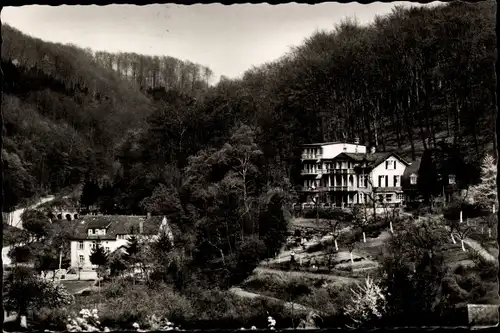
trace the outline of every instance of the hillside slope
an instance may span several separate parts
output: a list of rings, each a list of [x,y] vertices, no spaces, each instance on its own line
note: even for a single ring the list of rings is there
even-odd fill
[[[7,211],[36,194],[51,193],[79,184],[86,178],[112,177],[116,171],[114,165],[116,148],[130,132],[136,132],[145,128],[145,120],[156,106],[146,91],[141,91],[141,87],[119,73],[113,68],[102,67],[102,53],[96,53],[73,46],[47,42],[29,36],[7,25],[2,24],[2,46],[1,63],[4,74],[2,108],[4,114],[2,160],[3,158],[5,199],[3,211]],[[142,87],[146,89],[161,87],[157,85]],[[149,59],[145,56],[136,55],[137,59]],[[164,81],[169,79],[166,72],[162,77]]]

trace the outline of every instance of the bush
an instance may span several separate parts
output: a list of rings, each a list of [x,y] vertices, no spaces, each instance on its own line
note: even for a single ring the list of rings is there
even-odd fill
[[[47,330],[45,329],[56,331],[65,331],[66,329],[67,318],[70,313],[67,308],[52,308],[44,307],[35,313],[34,319],[35,319],[34,327],[38,330]]]
[[[142,327],[147,328],[150,323],[149,317],[154,314],[159,317],[166,318],[176,323],[185,322],[194,315],[191,303],[188,299],[165,285],[161,285],[156,288],[149,288],[144,285],[134,285],[132,289],[126,280],[118,280],[103,287],[101,298],[105,299],[105,303],[100,310],[100,318],[103,325],[113,329],[131,329],[134,322],[136,322]],[[97,295],[93,295],[89,297],[82,297],[78,298],[78,306],[74,309],[86,308],[103,300]]]
[[[194,301],[195,317],[191,318],[191,321],[182,326],[187,329],[203,327],[205,329],[215,329],[226,328],[237,329],[241,327],[247,327],[250,325],[254,325],[259,328],[267,328],[267,313],[277,320],[277,327],[291,327],[291,319],[289,313],[288,315],[281,303],[261,298],[253,299],[241,298],[227,292],[219,290],[204,290],[199,293]]]
[[[318,211],[319,215],[318,213],[320,219],[339,220],[347,222],[352,221],[353,217],[352,213],[339,209],[324,209],[320,208]],[[317,216],[317,212],[315,208],[313,209],[308,209],[303,211],[303,214],[304,218],[316,218]]]
[[[387,229],[389,226],[389,222],[384,219],[380,220],[377,220],[370,224],[368,226],[365,231],[367,237],[374,238],[378,237],[381,233],[382,231]]]

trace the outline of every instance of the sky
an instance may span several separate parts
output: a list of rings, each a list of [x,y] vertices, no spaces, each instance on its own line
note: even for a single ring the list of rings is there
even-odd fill
[[[188,6],[169,4],[157,4],[145,6],[124,5],[92,6],[48,6],[34,5],[18,7],[4,7],[1,13],[2,21],[27,34],[48,41],[62,43],[71,43],[84,48],[88,47],[95,51],[122,52],[133,52],[147,55],[170,56],[183,60],[188,60],[211,68],[216,78],[222,75],[232,78],[240,77],[247,69],[278,59],[289,51],[291,46],[298,46],[317,30],[332,30],[335,25],[348,18],[354,18],[361,24],[368,24],[374,20],[375,16],[389,14],[394,6],[399,5],[407,6],[420,4],[407,2],[376,3],[366,5],[355,3],[344,4],[334,3],[326,3],[311,5],[293,3],[280,5],[256,4],[247,4],[226,6],[218,4],[201,4]]]

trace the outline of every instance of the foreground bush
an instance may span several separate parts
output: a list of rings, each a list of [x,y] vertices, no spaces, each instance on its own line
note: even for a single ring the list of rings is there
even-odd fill
[[[7,276],[5,283],[4,306],[7,311],[16,311],[19,317],[26,316],[28,310],[38,310],[44,307],[57,308],[71,304],[73,300],[73,296],[69,294],[64,286],[58,283],[43,279],[39,276],[30,268],[20,266],[14,268],[11,273]]]

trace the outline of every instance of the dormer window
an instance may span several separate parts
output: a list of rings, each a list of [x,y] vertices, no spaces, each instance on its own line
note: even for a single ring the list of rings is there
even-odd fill
[[[452,185],[456,184],[456,179],[455,175],[451,174],[448,176],[449,184]]]
[[[418,178],[416,174],[411,174],[410,179],[410,184],[412,185],[416,185],[417,183],[417,178]]]

